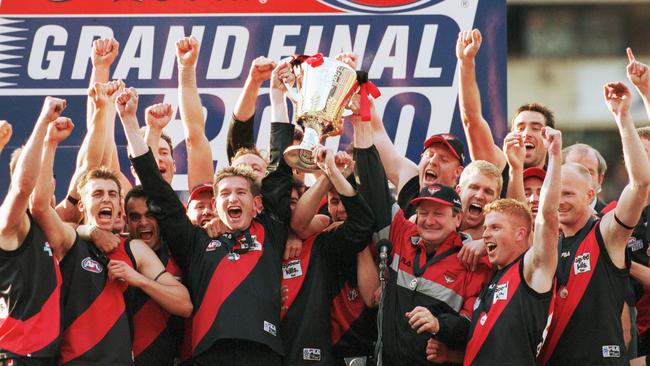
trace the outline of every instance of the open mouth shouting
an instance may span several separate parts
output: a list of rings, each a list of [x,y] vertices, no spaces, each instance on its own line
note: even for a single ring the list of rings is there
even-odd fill
[[[493,256],[495,251],[497,247],[497,244],[494,242],[485,242],[486,247],[488,256]]]
[[[149,228],[145,228],[138,231],[139,238],[144,241],[148,241],[148,240],[152,239],[153,235],[153,230]]]
[[[435,171],[431,169],[427,169],[424,173],[424,177],[423,181],[424,185],[430,185],[435,184],[438,178],[438,174]]]
[[[468,208],[468,213],[472,216],[479,216],[482,214],[483,210],[483,204],[477,203],[471,203]]]
[[[229,218],[230,219],[235,221],[241,218],[243,213],[243,211],[241,207],[240,206],[236,206],[232,205],[234,206],[229,206],[227,209],[227,214]]]
[[[98,212],[98,219],[102,220],[106,220],[110,221],[111,220],[113,216],[113,212],[112,208],[108,207],[103,207],[105,208],[100,208],[100,210]]]

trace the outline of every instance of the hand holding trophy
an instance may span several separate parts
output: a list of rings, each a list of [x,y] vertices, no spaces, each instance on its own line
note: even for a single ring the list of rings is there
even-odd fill
[[[343,124],[343,112],[353,94],[359,90],[367,99],[368,92],[376,98],[380,95],[379,90],[367,80],[367,74],[363,72],[358,72],[346,63],[317,54],[312,56],[297,56],[292,59],[291,64],[296,80],[294,87],[286,85],[288,91],[287,95],[295,105],[295,120],[304,128],[304,135],[301,145],[288,147],[284,153],[285,161],[293,168],[308,172],[315,172],[319,170],[312,155],[312,149],[327,137],[341,135]]]

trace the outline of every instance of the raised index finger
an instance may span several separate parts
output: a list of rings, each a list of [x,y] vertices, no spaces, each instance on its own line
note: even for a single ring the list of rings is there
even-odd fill
[[[629,62],[631,63],[635,61],[635,57],[631,48],[629,47],[627,47],[626,50]]]

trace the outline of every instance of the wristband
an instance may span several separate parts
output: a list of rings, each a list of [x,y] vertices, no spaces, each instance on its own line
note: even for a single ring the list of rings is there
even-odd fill
[[[66,199],[72,204],[75,206],[78,204],[79,200],[75,198],[70,195],[67,195]]]
[[[164,273],[168,273],[166,272],[168,271],[164,270],[160,272],[154,279],[155,282],[157,282],[157,281]]]

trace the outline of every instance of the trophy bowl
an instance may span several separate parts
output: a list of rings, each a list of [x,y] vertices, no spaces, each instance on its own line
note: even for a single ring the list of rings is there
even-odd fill
[[[315,172],[319,169],[312,156],[312,148],[321,143],[327,137],[341,135],[343,124],[343,112],[357,88],[357,75],[355,70],[347,64],[331,58],[323,57],[321,62],[310,63],[306,62],[293,66],[292,71],[296,77],[296,84],[295,88],[288,87],[288,96],[295,105],[295,120],[304,128],[304,136],[300,145],[287,148],[284,153],[285,162],[293,168],[308,172]]]

